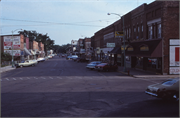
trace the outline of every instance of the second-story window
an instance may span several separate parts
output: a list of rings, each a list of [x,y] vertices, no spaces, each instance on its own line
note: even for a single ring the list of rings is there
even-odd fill
[[[143,24],[142,26],[142,33],[143,31]]]
[[[161,38],[161,24],[158,24],[158,38]]]
[[[129,37],[131,37],[131,31],[129,27]]]
[[[152,39],[152,26],[149,26],[148,29],[148,39]]]

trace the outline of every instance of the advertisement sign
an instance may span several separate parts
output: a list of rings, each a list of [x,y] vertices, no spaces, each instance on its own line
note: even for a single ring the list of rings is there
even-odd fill
[[[180,40],[176,39],[170,39],[169,46],[169,74],[180,74],[180,69],[179,68],[180,64],[179,61],[180,63],[179,59],[180,47]]]
[[[19,50],[13,50],[13,56],[20,56],[21,55],[21,51]],[[10,53],[8,54],[12,55],[12,50],[4,50],[4,53]]]
[[[169,74],[180,74],[180,68],[178,67],[170,67],[169,72]]]
[[[13,45],[13,50],[20,50],[20,36],[13,36],[13,38],[12,40],[12,36],[4,36],[4,50],[11,50],[12,48],[12,43]]]

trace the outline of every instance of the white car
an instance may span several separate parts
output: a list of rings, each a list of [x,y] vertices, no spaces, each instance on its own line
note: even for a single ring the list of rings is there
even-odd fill
[[[37,59],[38,62],[42,62],[45,61],[45,58],[41,57]]]
[[[20,67],[29,66],[34,66],[38,63],[37,62],[36,60],[26,60],[26,61],[19,63],[15,64],[16,67]]]

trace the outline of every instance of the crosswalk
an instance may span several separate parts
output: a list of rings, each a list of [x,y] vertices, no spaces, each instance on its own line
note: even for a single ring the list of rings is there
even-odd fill
[[[1,78],[1,82],[8,81],[16,81],[31,80],[74,80],[72,79],[81,80],[90,80],[94,79],[98,80],[109,79],[121,79],[119,78],[124,79],[122,78],[126,79],[131,77],[123,76],[108,76],[104,77],[100,76],[37,76],[35,77],[15,77]]]

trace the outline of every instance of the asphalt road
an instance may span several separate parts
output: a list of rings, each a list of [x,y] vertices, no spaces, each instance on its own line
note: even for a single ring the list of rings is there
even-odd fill
[[[144,91],[147,86],[151,84],[157,83],[165,80],[165,78],[151,79],[135,78],[127,76],[117,72],[99,72],[86,69],[85,67],[87,63],[79,63],[56,56],[50,60],[40,63],[34,67],[28,67],[20,68],[7,72],[1,74],[1,116],[4,117],[100,117],[98,116],[105,117],[163,117],[179,117],[179,105],[177,102],[169,101],[163,101],[160,99],[154,98],[145,94]]]

